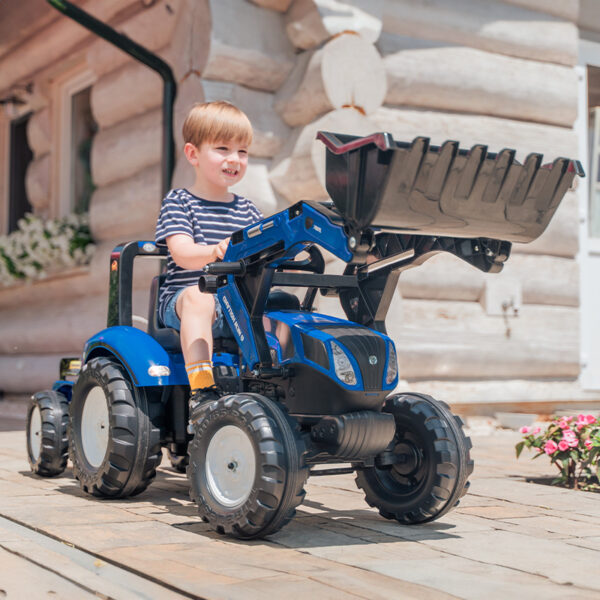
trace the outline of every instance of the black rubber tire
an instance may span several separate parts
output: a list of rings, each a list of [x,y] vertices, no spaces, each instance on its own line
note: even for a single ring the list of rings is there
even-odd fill
[[[469,488],[468,478],[473,470],[473,462],[470,457],[471,440],[463,434],[461,417],[453,415],[447,404],[422,394],[401,394],[387,399],[383,411],[394,415],[396,422],[396,433],[393,444],[398,454],[403,446],[404,453],[412,454],[413,459],[405,464],[367,468],[357,471],[356,484],[364,491],[367,504],[378,509],[383,517],[407,524],[425,523],[439,518],[456,505]]]
[[[27,455],[32,472],[44,477],[52,477],[62,474],[66,467],[68,456],[68,440],[67,433],[69,417],[69,403],[66,397],[57,391],[48,390],[34,394],[31,399],[27,414],[26,434],[27,438]],[[39,456],[34,458],[30,441],[30,431],[32,416],[37,406],[41,416],[41,446]]]
[[[103,357],[93,359],[84,365],[74,386],[70,411],[69,446],[74,475],[79,480],[82,490],[95,496],[117,498],[137,495],[146,489],[155,476],[162,457],[160,427],[163,417],[163,410],[160,401],[152,401],[146,389],[133,387],[125,370],[118,362]],[[88,462],[82,444],[81,420],[86,398],[94,387],[100,387],[107,402],[109,427],[106,455],[100,465],[95,467]]]
[[[189,457],[187,451],[182,454],[177,453],[173,451],[169,448],[167,448],[167,452],[172,468],[181,473],[186,473],[187,467],[189,463]]]
[[[200,516],[218,532],[242,539],[260,538],[278,531],[291,520],[305,496],[304,485],[308,476],[308,468],[304,460],[305,446],[296,423],[278,404],[259,394],[239,393],[203,403],[196,408],[191,417],[194,429],[194,437],[188,448],[190,462],[187,471],[190,482],[190,496],[196,502]],[[207,485],[206,456],[210,441],[219,430],[228,425],[236,426],[247,434],[255,451],[256,471],[253,487],[249,497],[240,505],[230,508],[218,500]]]

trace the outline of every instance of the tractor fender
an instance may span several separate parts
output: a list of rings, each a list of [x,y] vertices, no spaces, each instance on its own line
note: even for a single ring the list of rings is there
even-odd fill
[[[114,326],[105,329],[94,335],[86,342],[83,358],[86,363],[92,359],[101,356],[109,356],[115,358],[127,371],[133,384],[138,387],[155,386],[189,385],[182,354],[178,353],[170,354],[153,338],[146,333],[136,328],[128,326]],[[167,367],[160,370],[156,367]]]

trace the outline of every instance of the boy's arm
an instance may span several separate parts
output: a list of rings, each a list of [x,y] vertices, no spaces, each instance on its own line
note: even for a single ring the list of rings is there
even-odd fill
[[[166,238],[166,242],[171,256],[177,265],[182,268],[188,270],[200,270],[208,264],[214,262],[223,258],[229,242],[229,237],[223,240],[217,244],[213,245],[204,245],[196,244],[192,238],[184,234],[175,234]]]

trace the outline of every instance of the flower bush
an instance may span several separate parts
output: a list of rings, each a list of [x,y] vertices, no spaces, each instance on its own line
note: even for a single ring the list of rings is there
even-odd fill
[[[67,267],[72,267],[85,264],[90,260],[94,249],[86,215],[72,214],[62,219],[44,221],[30,213],[18,221],[18,229],[8,235],[0,236],[0,285],[9,286],[19,281],[45,278],[51,272]]]
[[[520,431],[526,437],[516,445],[517,459],[525,447],[532,449],[537,453],[532,457],[548,456],[553,464],[559,469],[560,475],[551,484],[591,490],[600,490],[599,480],[600,470],[600,425],[597,419],[592,415],[579,414],[576,420],[573,416],[554,418],[544,432],[540,427],[522,427]]]

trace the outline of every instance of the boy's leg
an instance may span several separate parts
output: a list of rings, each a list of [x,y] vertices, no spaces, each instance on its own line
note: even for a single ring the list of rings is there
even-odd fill
[[[182,349],[191,389],[194,390],[208,388],[215,384],[212,369],[212,349],[213,345],[212,328],[215,312],[215,304],[214,297],[210,294],[201,293],[196,286],[191,286],[183,291],[177,299],[176,310],[181,322],[180,336]]]

